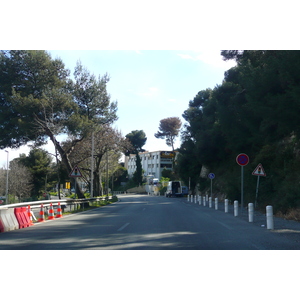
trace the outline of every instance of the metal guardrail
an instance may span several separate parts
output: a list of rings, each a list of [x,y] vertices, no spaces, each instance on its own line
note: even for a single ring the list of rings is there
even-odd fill
[[[28,202],[14,203],[15,204],[2,205],[1,204],[0,209],[5,209],[18,207],[22,207],[30,205],[32,207],[30,208],[39,207],[42,203],[44,207],[50,206],[50,204],[56,205],[59,203],[62,205],[69,205],[80,204],[88,202],[94,202],[101,201],[110,200],[114,197],[112,196],[108,196],[110,197],[96,197],[92,198],[74,199],[59,199],[45,200]]]

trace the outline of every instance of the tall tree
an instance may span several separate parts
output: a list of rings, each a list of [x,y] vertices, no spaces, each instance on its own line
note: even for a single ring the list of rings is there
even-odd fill
[[[32,178],[31,184],[33,185],[32,194],[33,197],[38,197],[42,192],[46,192],[45,187],[48,178],[50,178],[51,167],[52,157],[43,149],[36,148],[31,150],[27,156],[24,154],[17,158],[17,162],[22,165],[26,167],[30,171]]]
[[[119,130],[115,129],[108,125],[104,125],[98,128],[94,133],[94,168],[93,173],[94,183],[93,187],[94,195],[98,196],[103,194],[102,182],[103,174],[102,170],[108,159],[109,163],[109,173],[113,171],[111,167],[117,163],[120,155],[130,146]],[[88,134],[81,142],[77,143],[73,151],[70,155],[70,160],[73,165],[78,165],[83,173],[87,184],[90,185],[91,165],[91,156],[92,134]],[[68,149],[72,143],[72,140],[63,143],[63,148]]]
[[[130,150],[129,148],[125,153],[125,155],[128,155],[134,153],[142,152],[146,151],[142,148],[145,144],[147,140],[147,138],[145,132],[142,130],[133,130],[125,136],[132,146]]]
[[[146,151],[142,148],[145,144],[147,139],[146,136],[145,132],[142,130],[135,130],[125,136],[132,146],[131,149],[127,149],[125,152],[125,155],[135,154],[136,156],[136,170],[133,177],[135,182],[139,185],[142,184],[143,178],[143,173],[141,161],[139,154],[139,152],[143,152]]]
[[[171,117],[160,120],[159,129],[159,131],[153,135],[157,138],[166,139],[166,144],[171,147],[174,152],[174,144],[175,140],[179,133],[182,124],[180,118],[176,117]]]
[[[222,189],[230,199],[238,198],[240,194],[240,184],[236,179],[239,175],[239,171],[235,162],[235,158],[239,153],[244,152],[248,154],[250,158],[249,167],[254,169],[258,163],[262,163],[268,175],[260,186],[261,204],[272,203],[275,209],[285,211],[290,208],[299,206],[300,189],[297,183],[300,179],[298,170],[300,163],[299,157],[300,149],[300,122],[298,116],[300,104],[300,71],[300,51],[249,51],[228,50],[221,53],[224,59],[233,59],[237,61],[237,66],[227,71],[222,84],[217,86],[212,91],[200,91],[193,101],[190,101],[188,109],[184,112],[183,117],[187,122],[184,127],[183,136],[183,143],[180,150],[180,166],[193,164],[199,172],[201,166],[217,174],[214,186]],[[252,202],[255,188],[255,182],[250,172],[245,174],[245,199]],[[184,168],[180,168],[181,174],[186,176]],[[206,183],[198,178],[198,183]],[[195,153],[194,160],[190,160]]]
[[[0,128],[1,148],[10,147],[18,147],[30,141],[34,141],[38,144],[42,144],[49,138],[53,143],[69,173],[73,167],[69,159],[70,154],[75,146],[79,142],[92,130],[103,124],[110,124],[116,120],[117,102],[110,102],[110,96],[105,88],[110,78],[106,75],[96,78],[78,63],[74,73],[74,81],[69,78],[69,71],[65,69],[63,62],[59,59],[53,60],[46,51],[1,51],[0,62]],[[57,139],[57,134],[66,133],[73,138],[69,149],[63,149]],[[79,190],[79,197],[84,197],[83,192]]]
[[[30,168],[25,167],[18,159],[14,159],[14,160],[10,162],[9,181],[9,194],[13,195],[17,197],[17,201],[20,202],[26,198],[29,197],[32,191],[33,185],[32,174],[29,169]]]

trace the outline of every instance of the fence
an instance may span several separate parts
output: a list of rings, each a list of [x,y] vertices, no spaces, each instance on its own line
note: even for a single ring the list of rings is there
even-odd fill
[[[98,197],[82,199],[59,199],[47,200],[28,202],[18,203],[0,206],[0,232],[10,231],[27,227],[34,225],[31,218],[32,213],[31,208],[41,208],[41,215],[44,216],[44,207],[51,207],[56,205],[60,208],[61,205],[69,205],[75,209],[77,206],[88,202],[91,203],[108,200],[110,200],[114,197]]]

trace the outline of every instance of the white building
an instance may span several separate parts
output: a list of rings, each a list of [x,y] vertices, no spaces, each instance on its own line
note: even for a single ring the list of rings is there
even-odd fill
[[[144,177],[156,178],[161,179],[161,174],[163,169],[172,170],[172,162],[176,153],[172,151],[154,151],[152,152],[140,152],[139,155],[141,159],[142,168],[144,171]],[[129,156],[125,156],[125,168],[127,168],[128,174],[130,178],[136,170],[136,154],[132,154]]]

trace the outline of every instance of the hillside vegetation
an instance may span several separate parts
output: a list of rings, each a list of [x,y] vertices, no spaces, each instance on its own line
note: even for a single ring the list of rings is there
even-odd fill
[[[250,159],[249,164],[244,167],[244,204],[254,201],[257,177],[252,175],[253,171],[260,162],[263,166],[267,176],[260,179],[258,203],[260,207],[267,205],[273,205],[275,212],[285,213],[290,209],[299,208],[300,198],[300,155],[299,137],[300,131],[300,51],[221,51],[224,59],[236,59],[237,65],[226,72],[222,83],[214,88],[199,91],[183,114],[186,123],[182,132],[182,144],[179,150],[178,171],[181,177],[187,182],[190,176],[192,188],[198,186],[201,191],[210,188],[210,182],[207,178],[207,172],[215,172],[214,187],[215,193],[219,192],[231,200],[240,200],[241,190],[241,168],[236,162],[237,154],[246,153]]]

